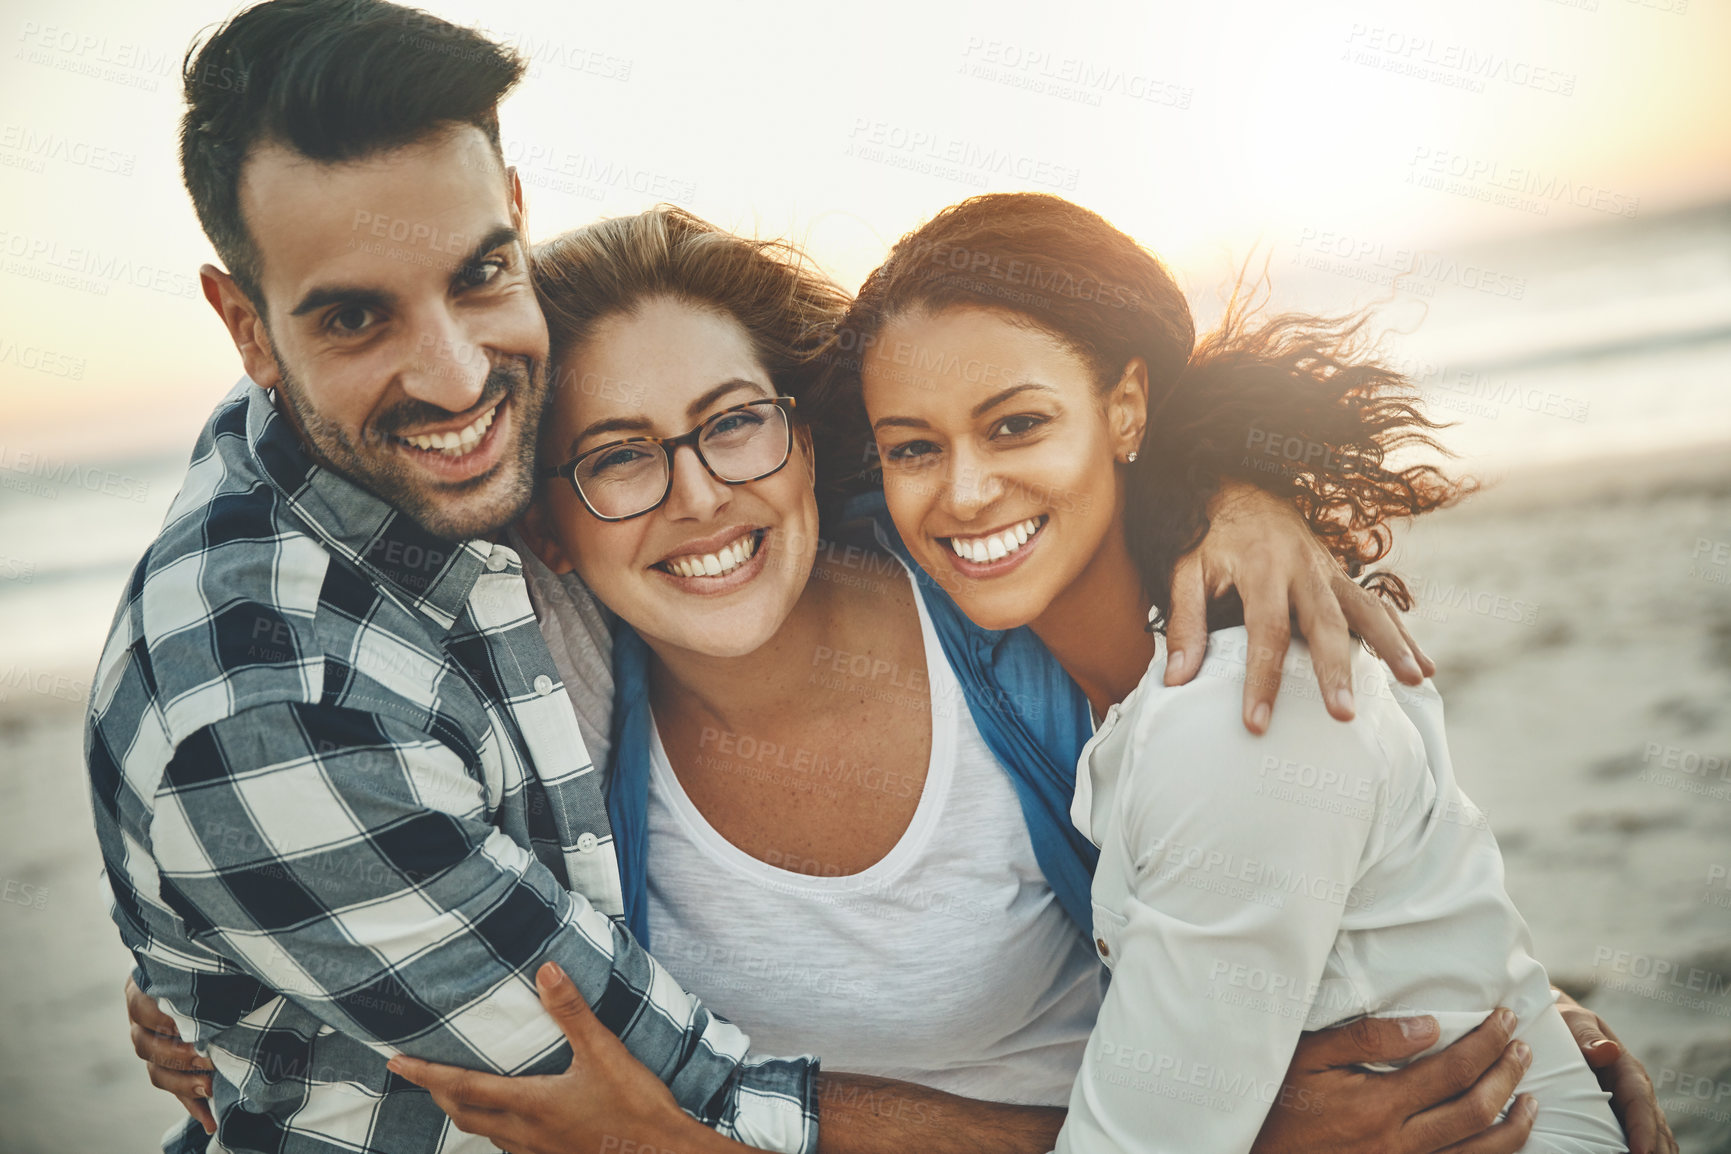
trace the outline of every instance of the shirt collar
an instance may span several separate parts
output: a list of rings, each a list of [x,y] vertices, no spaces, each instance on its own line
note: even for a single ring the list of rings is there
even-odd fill
[[[327,547],[448,631],[458,618],[494,547],[485,540],[457,542],[431,534],[408,515],[354,481],[311,459],[291,422],[278,410],[273,393],[250,382],[246,420],[247,443],[263,477],[278,491],[293,512]]]

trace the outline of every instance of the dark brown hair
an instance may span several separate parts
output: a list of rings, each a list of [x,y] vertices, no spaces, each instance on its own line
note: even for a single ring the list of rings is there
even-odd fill
[[[382,0],[268,0],[239,13],[187,52],[182,76],[185,105],[180,136],[182,175],[203,229],[238,286],[262,310],[260,257],[240,209],[239,184],[244,163],[254,148],[265,142],[279,143],[312,160],[330,163],[361,158],[418,141],[444,128],[467,123],[480,128],[500,154],[497,105],[522,77],[523,63],[515,53],[478,32],[462,28],[418,10]]]
[[[1151,252],[1092,212],[1054,195],[1016,193],[980,195],[948,208],[900,241],[864,285],[835,336],[822,398],[839,441],[818,453],[866,465],[836,483],[858,487],[880,483],[860,393],[860,361],[890,320],[909,312],[982,307],[1034,325],[1063,342],[1089,365],[1103,394],[1118,382],[1133,357],[1147,362],[1150,413],[1143,447],[1128,471],[1125,533],[1148,595],[1162,610],[1168,609],[1171,568],[1208,533],[1208,503],[1226,478],[1242,479],[1293,501],[1315,534],[1355,579],[1389,552],[1392,519],[1426,512],[1456,500],[1469,488],[1426,463],[1390,466],[1389,454],[1412,448],[1441,450],[1411,382],[1375,357],[1366,314],[1335,319],[1294,313],[1263,317],[1241,284],[1217,329],[1198,342],[1188,302],[1172,276]],[[1412,603],[1404,584],[1391,574],[1377,574],[1367,582],[1403,609]]]

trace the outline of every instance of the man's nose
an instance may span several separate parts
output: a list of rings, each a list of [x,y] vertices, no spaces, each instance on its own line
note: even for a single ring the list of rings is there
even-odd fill
[[[408,396],[454,413],[461,413],[473,407],[482,396],[491,366],[485,347],[449,310],[440,309],[430,316],[415,335],[408,362],[401,376],[403,389]]]

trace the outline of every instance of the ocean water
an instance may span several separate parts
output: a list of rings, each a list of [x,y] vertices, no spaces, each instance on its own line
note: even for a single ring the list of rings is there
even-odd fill
[[[1731,452],[1731,202],[1673,214],[1446,250],[1414,250],[1348,236],[1316,235],[1274,253],[1270,271],[1275,307],[1339,311],[1379,302],[1386,348],[1422,387],[1435,415],[1456,422],[1443,436],[1465,470],[1490,478],[1515,470],[1629,454]],[[25,444],[0,444],[0,700],[33,693],[76,700],[84,694],[128,572],[159,527],[186,467],[182,455],[107,462],[72,461],[33,453]]]
[[[82,701],[129,573],[159,529],[184,475],[186,459],[180,455],[96,463],[36,453],[21,444],[0,445],[0,701],[32,699],[36,695]]]
[[[1488,475],[1594,458],[1660,452],[1698,452],[1731,446],[1731,202],[1648,219],[1628,220],[1452,250],[1412,250],[1345,237],[1314,237],[1275,255],[1270,271],[1277,307],[1334,311],[1375,303],[1385,349],[1423,389],[1432,415],[1455,423],[1441,438],[1468,469]]]

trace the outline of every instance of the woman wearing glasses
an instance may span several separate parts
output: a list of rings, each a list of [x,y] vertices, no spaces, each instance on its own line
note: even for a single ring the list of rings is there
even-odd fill
[[[631,928],[684,987],[749,1031],[758,1052],[820,1054],[827,1068],[902,1080],[958,1095],[936,1111],[887,1082],[870,1109],[892,1148],[1047,1151],[1058,1129],[1102,999],[1102,973],[1089,932],[1087,848],[1068,821],[1075,762],[1014,746],[1014,730],[1047,734],[1055,747],[1086,738],[1086,719],[1061,708],[1077,691],[1068,683],[997,700],[981,694],[982,670],[951,659],[958,638],[986,638],[890,553],[821,531],[818,493],[862,462],[817,459],[807,403],[847,297],[788,249],[742,240],[670,208],[567,232],[536,250],[537,285],[551,330],[555,388],[542,440],[543,488],[520,534],[547,568],[532,585],[547,639],[573,685],[579,659],[563,641],[573,630],[598,631],[585,587],[614,614],[615,717],[585,717],[585,736],[613,747],[609,795]],[[1302,1045],[1262,1140],[1266,1149],[1301,1150],[1517,1150],[1528,1121],[1490,1122],[1520,1076],[1496,1026],[1471,1034],[1445,1059],[1375,1080],[1341,1069],[1356,1061],[1410,1056],[1428,1042],[1387,1032],[1318,1034]],[[603,1033],[584,1042],[572,1079],[492,1079],[412,1062],[400,1071],[430,1086],[460,1126],[516,1150],[623,1148],[598,1085],[654,1097],[658,1085]],[[661,1130],[628,1134],[642,1148],[702,1149],[675,1108]],[[1241,521],[1241,533],[1303,533],[1279,506]],[[1355,625],[1389,638],[1388,618]],[[851,1104],[825,1101],[826,1118]]]

